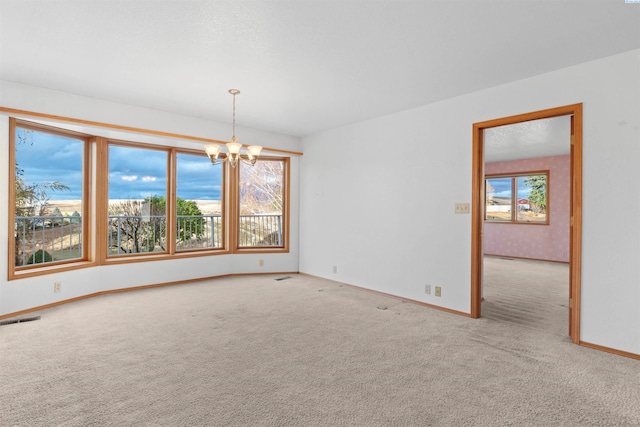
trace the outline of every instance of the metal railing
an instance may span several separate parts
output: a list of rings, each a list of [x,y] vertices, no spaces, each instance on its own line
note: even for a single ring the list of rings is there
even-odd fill
[[[15,249],[15,265],[19,266],[33,264],[46,263],[79,258],[83,255],[82,216],[16,216],[14,227]]]
[[[282,215],[266,214],[256,214],[254,215],[240,215],[239,234],[239,247],[265,246],[282,246]]]
[[[15,220],[15,232],[16,266],[40,263],[48,263],[81,258],[83,254],[82,216],[17,216]],[[136,254],[163,251],[167,250],[166,237],[166,216],[144,216],[110,215],[108,219],[108,241],[109,255]],[[221,215],[178,215],[176,227],[176,251],[220,248],[223,244],[223,223]],[[283,246],[282,215],[258,214],[256,215],[240,215],[239,228],[239,247],[263,246]]]
[[[110,215],[108,218],[108,241],[109,255],[135,254],[152,252],[157,251],[164,251],[166,247],[166,217],[146,215],[141,216],[127,215]]]
[[[166,247],[166,216],[109,216],[110,225],[109,246],[111,254],[131,254],[158,251],[164,251]],[[182,251],[222,247],[223,229],[222,217],[218,215],[184,216],[180,214],[177,218],[177,234],[176,251]],[[257,214],[255,215],[240,215],[239,238],[239,246],[243,247],[260,246],[282,246],[282,216],[270,214]]]
[[[218,215],[188,216],[177,215],[177,239],[176,250],[180,251],[187,250],[214,248],[222,247],[222,240],[223,232],[222,217]]]

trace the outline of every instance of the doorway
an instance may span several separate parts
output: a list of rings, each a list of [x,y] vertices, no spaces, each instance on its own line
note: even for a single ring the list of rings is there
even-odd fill
[[[483,240],[485,208],[486,204],[485,191],[485,130],[491,130],[498,127],[524,123],[542,119],[557,118],[563,116],[570,117],[571,144],[570,149],[570,203],[569,214],[570,218],[569,233],[569,320],[569,335],[574,343],[580,343],[580,282],[581,260],[581,234],[582,154],[582,104],[575,104],[566,106],[477,123],[473,125],[473,169],[472,220],[471,304],[470,317],[475,318],[481,317],[484,253]]]

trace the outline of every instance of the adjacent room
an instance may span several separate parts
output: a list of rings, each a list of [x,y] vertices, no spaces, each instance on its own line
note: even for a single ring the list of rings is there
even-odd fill
[[[548,119],[541,119],[487,129],[484,133],[485,204],[483,238],[484,255],[482,293],[482,317],[517,323],[522,326],[544,330],[562,336],[569,336],[569,309],[570,280],[569,276],[572,184],[571,139],[571,117],[566,115]]]
[[[633,0],[570,1],[279,1],[0,0],[0,188],[0,292],[0,425],[307,425],[640,425],[640,221],[640,3]]]

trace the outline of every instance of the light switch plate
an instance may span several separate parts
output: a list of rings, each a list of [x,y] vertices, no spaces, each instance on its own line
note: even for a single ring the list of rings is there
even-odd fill
[[[455,214],[469,214],[469,203],[455,203]]]

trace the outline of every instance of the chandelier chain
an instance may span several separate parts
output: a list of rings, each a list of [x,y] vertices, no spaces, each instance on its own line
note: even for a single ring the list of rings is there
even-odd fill
[[[236,115],[236,93],[232,93],[233,95],[233,123],[232,136],[234,139],[235,141],[235,133]]]

